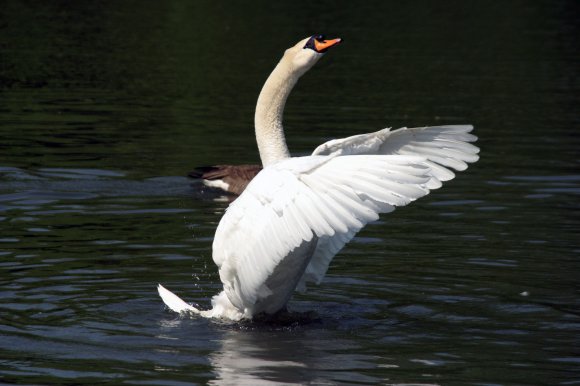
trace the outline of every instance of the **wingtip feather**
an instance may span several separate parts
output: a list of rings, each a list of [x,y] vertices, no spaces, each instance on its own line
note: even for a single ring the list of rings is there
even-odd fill
[[[200,311],[196,308],[188,304],[176,295],[171,292],[164,287],[159,283],[157,289],[161,298],[167,307],[173,311],[179,313],[187,311],[192,312],[198,314]]]

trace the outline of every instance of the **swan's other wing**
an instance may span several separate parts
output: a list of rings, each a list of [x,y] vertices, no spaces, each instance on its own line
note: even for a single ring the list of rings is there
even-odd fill
[[[229,299],[238,309],[252,311],[252,307],[259,301],[272,294],[266,283],[281,262],[299,248],[315,239],[334,243],[324,251],[327,262],[366,224],[377,219],[379,213],[390,212],[397,206],[403,206],[430,192],[425,185],[430,179],[430,170],[423,157],[411,156],[392,156],[358,155],[344,157],[313,156],[288,159],[268,167],[258,174],[238,199],[230,205],[217,228],[213,246],[213,258],[219,269],[220,276]],[[295,280],[293,290],[305,267],[302,271],[287,280]]]
[[[479,158],[479,148],[470,143],[476,141],[477,137],[470,133],[473,129],[473,125],[447,125],[441,126],[410,128],[402,128],[392,131],[388,128],[376,132],[348,137],[329,141],[321,145],[314,150],[313,155],[351,155],[356,154],[411,155],[424,156],[428,161],[428,165],[431,169],[432,178],[429,182],[428,187],[434,189],[441,186],[441,182],[453,179],[455,175],[450,169],[461,171],[467,169],[467,163],[476,162]]]

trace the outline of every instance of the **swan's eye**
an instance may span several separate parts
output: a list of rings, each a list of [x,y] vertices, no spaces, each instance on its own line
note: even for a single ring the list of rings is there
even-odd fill
[[[304,47],[304,49],[311,49],[315,51],[316,51],[315,42],[317,36],[312,36],[307,42]]]
[[[317,47],[317,43],[323,43],[325,40],[325,36],[320,34],[321,35],[313,35],[308,41],[304,47],[304,48],[308,48],[313,50],[317,52],[319,52],[318,48]]]

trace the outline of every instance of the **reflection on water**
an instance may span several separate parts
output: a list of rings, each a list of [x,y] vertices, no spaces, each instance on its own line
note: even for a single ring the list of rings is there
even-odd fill
[[[573,385],[580,381],[579,218],[580,177],[578,172],[577,97],[578,6],[575,1],[524,3],[514,0],[490,4],[453,1],[425,3],[367,2],[328,6],[317,2],[265,3],[258,7],[202,1],[191,3],[175,0],[145,6],[128,1],[91,4],[5,0],[0,15],[0,44],[2,48],[0,126],[0,382],[10,384],[96,384],[173,385],[210,384]],[[308,317],[286,324],[224,324],[203,319],[181,318],[165,311],[155,289],[157,283],[184,290],[179,295],[206,308],[221,286],[211,255],[212,236],[228,201],[182,176],[194,166],[219,163],[252,163],[258,161],[252,126],[255,99],[264,80],[287,44],[315,31],[342,36],[346,42],[302,80],[289,100],[286,113],[289,147],[297,154],[306,154],[325,140],[389,127],[473,123],[480,138],[481,160],[447,186],[367,227],[335,259],[323,284],[291,300],[290,309]]]
[[[323,383],[329,379],[335,382],[378,383],[379,379],[364,375],[357,371],[374,368],[375,357],[371,355],[349,354],[348,350],[360,349],[355,342],[340,338],[330,340],[320,339],[324,332],[315,330],[310,332],[286,330],[277,331],[229,331],[221,340],[221,347],[210,356],[210,361],[216,373],[216,379],[209,384],[226,385],[294,384],[298,385],[306,383],[310,384]],[[301,339],[296,339],[298,334]]]

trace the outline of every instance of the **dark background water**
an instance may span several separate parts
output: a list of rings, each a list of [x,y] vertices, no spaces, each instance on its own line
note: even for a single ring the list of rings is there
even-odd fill
[[[0,382],[22,384],[119,384],[152,385],[221,384],[580,385],[580,227],[579,118],[579,7],[577,1],[270,2],[104,1],[87,2],[2,0],[0,12]],[[213,232],[227,204],[182,176],[199,164],[258,162],[253,135],[253,110],[260,87],[286,47],[315,32],[346,39],[302,79],[288,101],[285,119],[289,145],[294,154],[306,154],[327,139],[390,127],[474,123],[482,159],[437,192],[370,225],[336,257],[323,284],[293,299],[290,306],[304,317],[279,325],[256,323],[229,324],[201,319],[182,319],[164,309],[154,287],[159,282],[205,308],[221,284],[210,255]]]

